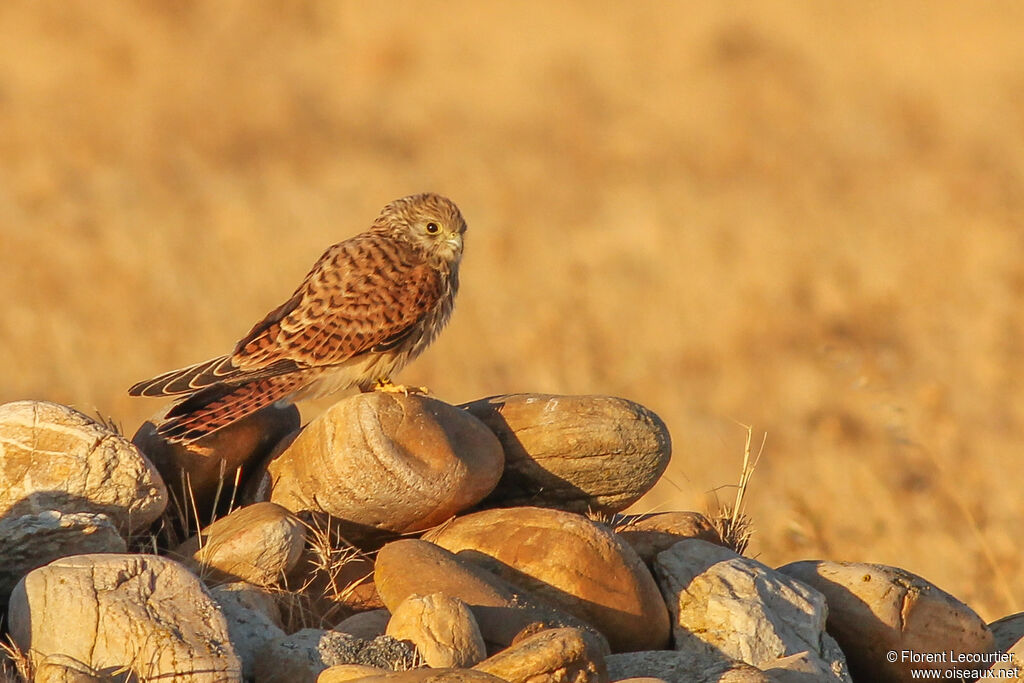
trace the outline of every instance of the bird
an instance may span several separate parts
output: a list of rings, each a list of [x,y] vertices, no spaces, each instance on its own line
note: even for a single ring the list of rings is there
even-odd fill
[[[190,444],[274,403],[284,405],[300,399],[322,397],[356,386],[362,393],[375,390],[409,392],[409,388],[392,383],[391,376],[417,357],[433,342],[449,320],[459,286],[459,270],[467,225],[459,209],[452,200],[430,192],[403,197],[386,205],[368,230],[331,246],[321,256],[292,295],[262,319],[234,345],[233,352],[140,382],[129,388],[129,395],[151,397],[176,396],[181,398],[169,408],[156,431],[170,443]]]

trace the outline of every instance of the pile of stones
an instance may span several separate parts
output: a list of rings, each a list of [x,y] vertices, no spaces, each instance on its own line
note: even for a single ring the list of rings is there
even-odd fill
[[[454,406],[426,396],[376,392],[346,397],[303,427],[295,407],[270,407],[187,447],[166,442],[149,421],[129,441],[111,425],[55,403],[24,401],[0,405],[0,598],[14,663],[38,681],[425,681],[598,682],[637,679],[687,682],[750,681],[908,681],[931,670],[946,678],[1012,677],[1024,658],[1024,613],[987,625],[969,607],[920,577],[895,567],[815,560],[773,568],[735,552],[703,514],[681,510],[633,517],[619,514],[654,486],[668,465],[672,446],[665,424],[649,409],[624,399],[604,396],[507,395]]]

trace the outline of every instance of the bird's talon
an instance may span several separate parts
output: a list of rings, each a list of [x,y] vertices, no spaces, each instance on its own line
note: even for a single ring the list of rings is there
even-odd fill
[[[399,384],[395,384],[389,379],[378,379],[375,384],[373,390],[382,392],[395,394],[400,393],[406,396],[412,394],[427,395],[430,393],[428,388],[423,386],[408,386]]]

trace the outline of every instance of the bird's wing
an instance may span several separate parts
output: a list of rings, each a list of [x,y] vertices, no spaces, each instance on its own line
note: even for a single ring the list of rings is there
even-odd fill
[[[426,315],[434,309],[443,295],[444,282],[440,272],[419,261],[407,246],[375,235],[361,235],[334,246],[323,255],[289,301],[271,313],[240,340],[229,360],[244,375],[269,371],[306,368],[339,364],[368,351],[388,349],[409,335]]]

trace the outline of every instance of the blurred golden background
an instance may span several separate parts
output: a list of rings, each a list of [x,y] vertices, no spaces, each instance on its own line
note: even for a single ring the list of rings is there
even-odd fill
[[[1021,451],[1024,440],[1024,5],[1013,2],[902,1],[889,3],[431,2],[13,2],[0,6],[0,400],[49,399],[114,417],[129,435],[160,403],[126,396],[134,381],[226,352],[251,325],[287,297],[325,247],[366,228],[386,201],[412,192],[436,190],[457,200],[470,224],[460,297],[450,326],[429,352],[397,377],[453,402],[506,392],[605,393],[633,398],[660,413],[673,433],[675,452],[669,474],[634,510],[704,508],[708,497],[733,498],[747,424],[769,435],[747,501],[757,531],[750,549],[769,564],[819,557],[895,564],[922,575],[994,618],[1023,609]]]

